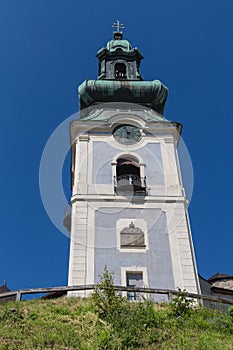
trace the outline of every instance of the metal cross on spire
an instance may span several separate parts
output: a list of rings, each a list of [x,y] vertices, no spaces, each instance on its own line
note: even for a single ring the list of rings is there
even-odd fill
[[[121,24],[119,20],[117,20],[112,26],[113,28],[117,28],[117,32],[120,32],[120,30],[125,28],[124,24]]]

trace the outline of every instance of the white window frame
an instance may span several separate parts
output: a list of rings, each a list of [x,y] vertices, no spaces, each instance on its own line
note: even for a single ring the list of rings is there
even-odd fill
[[[148,286],[148,271],[147,267],[133,266],[130,266],[126,267],[121,267],[121,285],[126,287],[127,286],[127,282],[126,275],[128,273],[142,273],[143,279],[143,287],[147,288]]]

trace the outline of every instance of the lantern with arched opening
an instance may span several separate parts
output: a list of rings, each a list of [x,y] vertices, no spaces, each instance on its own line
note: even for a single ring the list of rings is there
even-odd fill
[[[114,68],[115,78],[117,80],[125,80],[127,77],[126,69],[126,65],[123,63],[116,63]]]

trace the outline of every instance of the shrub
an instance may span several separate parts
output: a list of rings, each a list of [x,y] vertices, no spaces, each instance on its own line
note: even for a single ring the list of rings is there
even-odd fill
[[[230,308],[229,306],[228,313],[228,314],[231,318],[233,322],[233,304]]]
[[[125,301],[121,295],[115,291],[113,283],[113,273],[109,272],[105,265],[104,271],[102,276],[100,276],[100,280],[97,286],[92,295],[92,299],[94,303],[95,310],[101,319],[111,320],[112,316],[116,316],[116,313],[120,313],[122,311],[123,305]]]
[[[186,316],[184,315],[190,314],[190,312],[192,309],[193,304],[193,300],[189,298],[185,295],[186,290],[184,290],[182,291],[179,287],[179,293],[173,298],[171,306],[174,314],[177,317]]]
[[[103,273],[104,274],[100,277],[100,281],[97,286],[97,287],[92,295],[92,299],[94,303],[94,307],[96,312],[101,319],[107,322],[114,335],[113,339],[116,338],[120,339],[120,345],[116,348],[127,349],[133,349],[141,345],[145,342],[145,336],[152,339],[151,335],[151,331],[155,326],[155,313],[152,302],[146,300],[141,302],[132,303],[120,294],[115,291],[113,283],[113,274],[108,271],[106,266]],[[102,338],[106,339],[106,333],[109,340],[109,332],[108,332],[101,335]],[[107,349],[114,349],[113,345],[108,344],[109,348]]]

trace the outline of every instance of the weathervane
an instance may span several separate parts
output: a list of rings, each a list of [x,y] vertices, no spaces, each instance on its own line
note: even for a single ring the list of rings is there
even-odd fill
[[[124,29],[125,27],[123,23],[122,25],[118,19],[112,26],[113,28],[117,28],[117,32],[120,32],[120,29]]]

